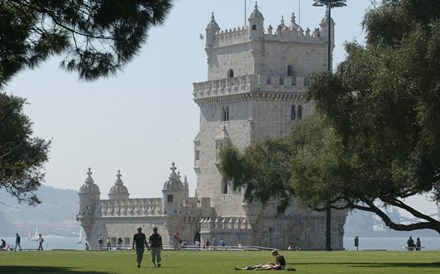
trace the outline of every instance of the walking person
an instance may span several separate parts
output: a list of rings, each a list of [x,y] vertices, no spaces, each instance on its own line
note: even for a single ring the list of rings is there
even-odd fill
[[[19,250],[22,251],[21,244],[21,238],[17,232],[16,234],[16,239],[14,251],[18,250],[17,249],[18,246],[19,248]]]
[[[143,257],[145,246],[147,246],[147,244],[146,237],[144,233],[142,233],[142,228],[140,227],[137,228],[137,232],[133,237],[133,242],[132,249],[135,249],[136,253],[137,267],[139,268],[141,264]],[[135,247],[136,244],[136,249]]]
[[[41,234],[40,233],[37,239],[37,240],[39,244],[37,251],[41,251],[39,250],[43,251],[43,247],[42,245],[44,241],[44,240]]]
[[[154,226],[153,231],[153,233],[149,236],[149,240],[151,255],[151,260],[155,267],[157,262],[157,267],[161,267],[161,251],[163,247],[162,244],[162,240],[161,235],[157,233],[158,228]]]
[[[173,244],[174,250],[180,250],[180,237],[179,232],[175,232],[173,236]]]

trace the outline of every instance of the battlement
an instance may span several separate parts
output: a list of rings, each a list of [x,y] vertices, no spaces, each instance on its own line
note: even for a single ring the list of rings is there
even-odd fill
[[[253,75],[246,75],[243,76],[203,82],[193,83],[194,93],[193,91],[194,100],[211,97],[239,94],[243,94],[253,92],[276,93],[292,93],[302,95],[305,93],[305,85],[307,82],[304,77],[296,77],[294,80],[291,76],[283,78],[279,76]]]
[[[317,44],[321,44],[325,43],[327,38],[323,32],[319,28],[315,28],[312,32],[308,27],[305,31],[300,27],[296,29],[287,26],[283,27],[279,26],[278,29],[274,29],[270,25],[266,33],[264,33],[263,40],[272,42],[297,43]],[[251,41],[249,27],[247,26],[245,27],[240,27],[231,29],[219,30],[215,35],[215,41],[211,44],[215,47],[221,47],[244,43]]]
[[[100,202],[101,216],[106,217],[115,217],[148,216],[163,216],[162,198],[142,198],[144,199],[112,200],[101,200]]]
[[[237,28],[221,30],[220,31],[216,33],[214,46],[225,46],[232,45],[240,43],[244,43],[249,41],[249,28],[247,27],[239,27]]]
[[[252,229],[251,225],[246,217],[225,217],[219,216],[217,217],[213,217],[201,218],[199,222],[201,229],[201,233],[213,233],[221,231],[223,232],[230,230],[250,230]]]

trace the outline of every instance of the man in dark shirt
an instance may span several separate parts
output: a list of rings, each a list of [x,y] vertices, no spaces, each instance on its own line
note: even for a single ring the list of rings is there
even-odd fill
[[[142,228],[138,226],[137,231],[138,231],[135,235],[134,233],[132,249],[136,250],[136,256],[138,265],[136,266],[139,267],[140,267],[141,262],[142,262],[144,250],[147,245],[146,237],[144,233],[142,233]],[[135,244],[136,245],[136,249],[135,248]]]
[[[19,248],[19,250],[22,251],[21,244],[21,238],[17,232],[16,234],[16,241],[14,251],[18,250],[17,249],[18,246]]]
[[[151,260],[155,267],[157,262],[157,267],[161,267],[161,253],[160,255],[162,248],[162,240],[161,235],[157,233],[158,228],[154,226],[153,231],[153,233],[149,236],[149,240],[151,255]]]

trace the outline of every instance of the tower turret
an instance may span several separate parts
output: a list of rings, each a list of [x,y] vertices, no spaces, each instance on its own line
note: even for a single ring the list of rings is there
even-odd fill
[[[124,186],[122,179],[121,181],[121,176],[122,176],[119,170],[118,169],[118,174],[116,175],[117,179],[114,184],[111,188],[109,193],[108,195],[110,200],[120,199],[127,200],[129,199],[129,195],[128,190],[126,186]]]
[[[255,40],[262,39],[264,35],[264,18],[262,14],[259,10],[258,6],[256,1],[255,3],[254,11],[253,11],[248,19],[250,30],[249,28],[249,33],[250,33],[249,37],[251,40]]]
[[[319,25],[320,25],[321,32],[320,36],[326,39],[327,39],[328,35],[328,11],[326,11],[326,14],[322,19]],[[331,19],[330,24],[331,24],[330,35],[330,40],[332,48],[333,49],[335,43],[334,38],[334,30],[335,24],[332,17]]]
[[[206,42],[205,46],[208,48],[213,47],[214,42],[216,38],[215,39],[216,33],[221,29],[215,20],[214,13],[213,11],[211,18],[211,20],[208,24],[206,28]]]
[[[84,229],[86,236],[87,241],[89,241],[95,216],[98,215],[99,210],[100,192],[99,187],[95,184],[93,178],[90,176],[92,175],[91,168],[89,168],[87,173],[88,177],[86,179],[84,184],[80,188],[78,193],[79,197],[79,210],[78,219]]]
[[[165,215],[171,215],[179,213],[183,202],[185,193],[185,189],[184,185],[180,179],[180,176],[176,172],[175,162],[172,163],[171,171],[172,171],[168,179],[164,184],[162,192],[163,192],[163,207]]]

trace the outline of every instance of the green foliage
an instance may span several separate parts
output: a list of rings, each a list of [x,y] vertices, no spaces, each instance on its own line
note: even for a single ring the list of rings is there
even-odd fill
[[[0,93],[0,188],[4,188],[8,193],[14,196],[21,202],[26,202],[30,205],[36,205],[40,202],[35,193],[43,180],[44,174],[42,173],[43,165],[48,159],[48,153],[50,142],[32,136],[32,123],[27,116],[23,114],[24,99],[18,97],[10,96]]]
[[[78,72],[81,79],[92,80],[115,73],[130,61],[136,55],[147,38],[148,31],[152,26],[161,24],[172,7],[171,0],[158,0],[154,1],[144,0],[102,0],[98,1],[84,0],[70,0],[66,1],[52,0],[9,0],[0,2],[0,58],[0,87],[20,71],[26,68],[34,68],[53,55],[64,55],[61,65],[65,70]]]
[[[225,180],[232,181],[234,188],[240,188],[244,187],[244,197],[246,201],[251,202],[256,200],[260,202],[264,205],[272,198],[276,198],[279,202],[278,208],[280,213],[289,205],[292,194],[292,190],[290,186],[287,182],[291,176],[289,165],[291,151],[288,142],[283,139],[276,139],[274,140],[265,140],[257,142],[245,149],[243,153],[239,151],[229,143],[225,144],[219,155],[222,165],[221,172]]]
[[[317,210],[322,210],[328,207],[358,209],[375,212],[390,228],[398,230],[431,229],[440,232],[440,222],[406,204],[405,199],[414,195],[432,193],[434,202],[440,202],[440,89],[440,1],[432,0],[383,0],[383,5],[367,13],[364,23],[367,33],[367,43],[365,47],[355,42],[346,44],[347,57],[334,74],[327,72],[312,75],[307,97],[315,103],[316,112],[294,128],[288,144],[291,157],[286,160],[290,165],[291,173],[289,178],[282,177],[283,182],[276,184],[292,193],[305,204]],[[395,223],[380,206],[392,205],[404,210],[421,220],[414,223],[406,224]],[[246,180],[241,185],[255,189],[255,184],[270,188],[271,181]],[[254,168],[253,173],[267,174],[273,164]],[[267,200],[267,196],[257,193],[253,200]],[[258,151],[259,144],[249,146],[245,151]],[[243,156],[241,165],[247,167],[249,159]],[[238,178],[240,173],[236,172],[232,180]],[[266,146],[270,146],[271,141],[267,141]],[[273,159],[280,162],[284,159]]]

